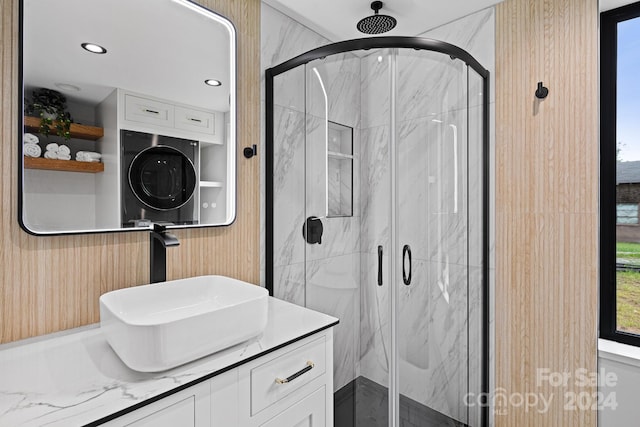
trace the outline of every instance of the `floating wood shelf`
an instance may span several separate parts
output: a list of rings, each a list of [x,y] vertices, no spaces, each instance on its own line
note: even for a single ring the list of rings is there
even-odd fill
[[[27,169],[35,169],[59,171],[79,172],[90,173],[98,173],[104,171],[104,163],[98,162],[83,162],[71,160],[62,160],[28,157],[24,156],[24,167]]]
[[[75,138],[95,141],[103,137],[104,133],[103,128],[91,126],[72,123],[70,127],[71,138]],[[24,122],[25,128],[30,131],[35,132],[39,131],[41,119],[37,117],[24,116]],[[56,130],[54,126],[50,124],[51,135],[56,135]]]

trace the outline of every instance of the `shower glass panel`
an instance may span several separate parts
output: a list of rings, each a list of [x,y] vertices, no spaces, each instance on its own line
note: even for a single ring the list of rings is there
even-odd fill
[[[378,266],[378,246],[390,249],[389,232],[389,155],[385,153],[374,166],[362,158],[363,144],[374,144],[377,150],[388,150],[388,143],[382,140],[372,141],[371,122],[365,130],[362,125],[361,89],[361,57],[353,53],[344,53],[312,61],[305,65],[306,71],[305,218],[313,218],[322,222],[322,237],[320,243],[305,245],[306,306],[339,317],[341,321],[334,330],[334,388],[336,392],[335,411],[336,426],[388,426],[388,389],[390,346],[389,297],[390,293],[389,256],[382,251],[380,262],[386,264]],[[338,196],[351,193],[350,214],[335,215],[335,206],[340,204]],[[388,90],[389,74],[389,54],[381,52],[385,58],[379,65],[384,85]],[[362,231],[363,217],[367,214],[376,215],[372,236]],[[388,129],[389,117],[387,113],[376,126]],[[312,235],[318,223],[307,221],[307,234]],[[378,307],[373,310],[361,310],[361,304]],[[361,181],[364,172],[367,190],[363,191]],[[383,285],[378,286],[379,269]],[[341,180],[339,188],[336,177],[339,172]]]
[[[469,289],[468,188],[468,144],[467,67],[465,63],[435,52],[398,49],[396,58],[395,123],[396,169],[396,208],[397,294],[397,375],[401,421],[411,412],[415,425],[468,425],[468,409],[464,399],[469,390],[468,293]]]
[[[338,317],[340,321],[334,332],[334,426],[486,426],[483,412],[477,402],[488,383],[486,337],[488,317],[485,305],[486,213],[487,135],[484,93],[486,79],[461,59],[426,49],[387,47],[318,55],[272,75],[272,107],[267,128],[271,166],[267,163],[270,184],[271,226],[266,235],[271,247],[266,260],[272,260],[271,280],[274,296]]]

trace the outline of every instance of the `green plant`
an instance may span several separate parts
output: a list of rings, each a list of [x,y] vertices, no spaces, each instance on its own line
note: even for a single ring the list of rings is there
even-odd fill
[[[54,90],[43,88],[33,90],[32,97],[25,102],[25,113],[29,115],[35,115],[41,118],[39,133],[49,136],[52,127],[56,130],[56,134],[66,140],[70,140],[70,127],[73,122],[70,113],[66,111],[66,97],[59,92]]]

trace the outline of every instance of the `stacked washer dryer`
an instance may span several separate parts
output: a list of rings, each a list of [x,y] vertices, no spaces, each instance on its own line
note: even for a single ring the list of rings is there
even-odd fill
[[[169,222],[175,224],[198,224],[198,213],[195,202],[199,176],[198,141],[125,130],[121,130],[121,186],[122,208],[121,222],[123,227],[132,227],[149,222]]]

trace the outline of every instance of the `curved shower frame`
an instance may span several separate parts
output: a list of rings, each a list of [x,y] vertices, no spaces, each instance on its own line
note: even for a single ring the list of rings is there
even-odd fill
[[[266,228],[265,245],[266,249],[265,270],[266,287],[273,296],[273,230],[274,196],[273,192],[274,138],[274,120],[273,102],[274,77],[297,67],[328,56],[360,50],[387,48],[405,48],[432,51],[448,55],[453,59],[461,60],[479,74],[483,80],[483,94],[489,94],[489,72],[475,58],[462,48],[442,41],[418,37],[385,36],[355,39],[333,43],[309,51],[273,67],[265,70],[265,102],[266,118],[265,124],[266,180],[266,204],[265,220]],[[483,398],[481,410],[481,421],[483,426],[489,426],[488,394],[489,390],[489,339],[490,335],[489,328],[489,187],[489,96],[483,96],[482,166],[483,168],[482,189],[482,334],[481,389]]]

